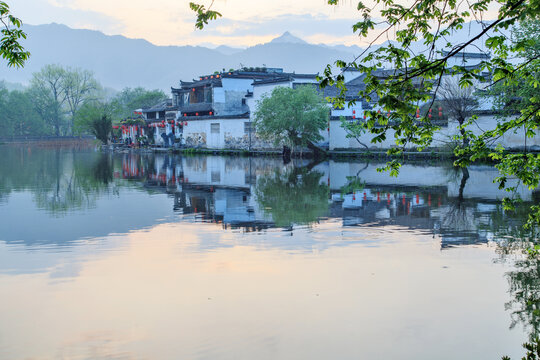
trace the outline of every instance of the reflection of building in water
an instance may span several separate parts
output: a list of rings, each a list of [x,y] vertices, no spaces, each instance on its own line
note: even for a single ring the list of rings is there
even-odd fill
[[[296,171],[292,165],[284,166],[279,159],[202,157],[181,157],[165,155],[146,157],[124,156],[122,168],[124,177],[144,179],[144,186],[150,191],[168,192],[174,199],[174,210],[182,214],[185,221],[199,221],[221,223],[223,227],[242,228],[248,231],[255,231],[275,226],[277,211],[294,208],[291,218],[311,223],[317,222],[322,217],[341,218],[343,226],[372,226],[395,225],[417,230],[423,230],[440,236],[443,248],[453,245],[483,243],[490,239],[496,229],[492,216],[501,212],[499,200],[503,195],[492,182],[496,172],[487,173],[484,167],[473,167],[469,169],[470,177],[462,181],[461,173],[455,173],[442,167],[429,167],[405,165],[400,176],[395,178],[376,172],[377,165],[332,162],[320,164],[310,171]],[[301,191],[304,199],[310,199],[320,194],[321,186],[325,189],[327,202],[323,213],[308,214],[310,201],[300,201],[294,191]],[[269,195],[260,191],[272,191],[273,200],[281,202],[274,205],[274,209],[262,205],[261,196]],[[316,173],[316,182],[306,187],[307,174]],[[269,185],[267,179],[273,179],[272,188],[263,188],[261,184]],[[522,197],[531,199],[531,193],[523,189]],[[304,212],[306,216],[295,216]],[[288,200],[295,203],[285,204]]]

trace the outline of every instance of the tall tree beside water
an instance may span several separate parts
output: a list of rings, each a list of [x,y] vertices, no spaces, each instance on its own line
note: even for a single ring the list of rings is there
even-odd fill
[[[53,128],[56,136],[74,134],[75,120],[78,112],[85,103],[91,101],[96,100],[99,96],[100,85],[94,78],[92,73],[86,70],[66,68],[59,65],[47,65],[38,72],[33,74],[31,82],[30,92],[35,109],[46,123]]]
[[[63,85],[66,96],[66,103],[70,118],[70,124],[71,134],[74,134],[75,120],[77,115],[81,107],[86,103],[98,100],[100,96],[99,92],[101,88],[100,85],[94,77],[93,73],[87,70],[79,69],[75,69],[73,70],[67,70],[63,80]]]
[[[284,87],[276,87],[269,96],[265,94],[258,103],[255,113],[255,125],[257,133],[263,138],[274,142],[275,145],[281,145],[293,147],[306,147],[315,148],[315,143],[323,139],[320,132],[327,127],[329,118],[329,110],[326,102],[312,86],[302,86],[295,89]]]
[[[31,86],[30,93],[36,110],[47,124],[53,128],[56,136],[64,135],[67,133],[66,128],[64,105],[66,100],[66,94],[63,80],[65,75],[65,71],[60,65],[47,65],[37,73],[34,73],[31,82]]]

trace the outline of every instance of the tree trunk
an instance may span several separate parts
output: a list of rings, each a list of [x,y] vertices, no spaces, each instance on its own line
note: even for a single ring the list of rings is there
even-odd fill
[[[327,152],[326,150],[316,145],[311,142],[308,142],[307,146],[308,148],[309,149],[313,151],[314,157],[315,158],[321,158],[326,156]]]
[[[469,178],[469,173],[467,168],[466,167],[462,167],[464,168],[461,168],[462,172],[462,177],[459,189],[459,193],[458,198],[459,204],[461,204],[463,200],[463,194],[466,183]]]
[[[469,140],[466,136],[466,134],[465,130],[462,126],[465,120],[466,119],[458,119],[458,121],[460,128],[460,132],[462,136],[462,141],[463,147],[467,147],[469,143]]]
[[[283,148],[282,155],[284,164],[288,164],[291,160],[291,150],[288,146],[284,145],[283,144]]]

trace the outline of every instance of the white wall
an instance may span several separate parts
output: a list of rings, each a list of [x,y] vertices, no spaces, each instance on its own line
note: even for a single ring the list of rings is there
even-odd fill
[[[337,120],[333,120],[330,124],[330,150],[339,149],[366,149],[354,139],[347,138],[347,132],[341,126],[341,121]],[[433,147],[438,147],[451,146],[453,136],[459,133],[457,121],[449,120],[448,127],[444,127],[439,131],[434,134]],[[494,145],[499,144],[509,148],[522,148],[525,144],[525,134],[523,129],[519,129],[514,132],[509,132],[495,142]],[[498,120],[492,115],[484,115],[479,117],[477,121],[468,127],[475,135],[480,135],[485,131],[495,128]],[[365,144],[371,149],[376,150],[382,150],[395,146],[394,130],[389,130],[387,133],[387,139],[380,143],[374,144],[370,142],[374,135],[367,133],[360,137],[360,141]],[[540,146],[540,133],[532,138],[527,138],[526,141],[527,146]]]
[[[244,136],[244,123],[249,122],[249,118],[243,119],[223,119],[216,117],[212,119],[196,120],[188,121],[188,125],[184,127],[183,137],[185,142],[188,146],[191,145],[214,149],[224,149],[229,148],[228,142],[233,141],[231,138],[239,138]],[[214,135],[211,131],[211,124],[219,124],[219,133]],[[195,144],[191,144],[189,138],[199,138],[200,140]]]

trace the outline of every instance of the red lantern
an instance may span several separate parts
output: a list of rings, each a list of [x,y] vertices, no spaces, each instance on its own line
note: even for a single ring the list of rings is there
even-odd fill
[[[194,114],[197,116],[199,116],[199,113],[197,112]]]
[[[187,113],[184,113],[183,116],[186,117],[187,115]]]
[[[210,110],[209,115],[211,115],[212,117],[213,113],[212,110],[211,112]]]
[[[352,110],[352,113],[355,114],[356,113],[355,110]]]
[[[193,88],[192,91],[195,92],[195,88]]]

